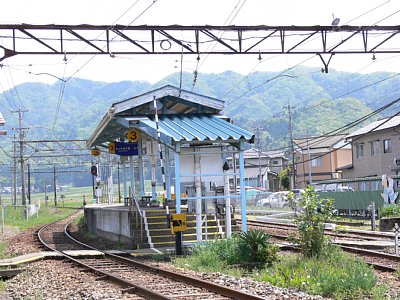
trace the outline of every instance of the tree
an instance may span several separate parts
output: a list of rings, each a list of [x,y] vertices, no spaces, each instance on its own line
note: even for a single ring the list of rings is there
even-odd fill
[[[290,186],[290,168],[286,168],[281,172],[280,172],[278,176],[280,185],[283,189],[288,190],[289,190]]]
[[[298,229],[300,238],[299,238],[298,242],[300,246],[302,254],[306,257],[319,257],[325,244],[324,229],[324,225],[333,215],[334,208],[332,199],[323,199],[317,194],[315,192],[312,186],[308,186],[304,191],[300,197],[296,199],[296,206],[302,210],[301,213],[296,216],[294,221]]]

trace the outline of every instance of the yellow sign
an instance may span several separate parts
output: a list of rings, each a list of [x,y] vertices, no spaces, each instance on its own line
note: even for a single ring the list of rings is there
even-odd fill
[[[129,142],[137,142],[140,138],[140,133],[139,131],[134,129],[130,129],[129,131],[128,129],[127,135],[127,139],[128,137]]]
[[[115,144],[116,143],[113,142],[109,143],[108,147],[110,155],[111,154],[115,154]]]
[[[100,152],[101,153],[99,148],[95,148],[91,150],[91,155],[94,156],[100,156]]]
[[[182,213],[180,214],[172,214],[171,217],[171,233],[186,231],[187,227],[186,220],[186,214],[182,214]]]

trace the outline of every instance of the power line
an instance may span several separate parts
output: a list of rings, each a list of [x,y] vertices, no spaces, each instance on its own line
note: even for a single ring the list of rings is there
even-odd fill
[[[335,129],[323,135],[317,136],[312,138],[311,140],[315,140],[316,141],[318,140],[317,144],[321,142],[323,138],[330,137],[333,135],[341,133],[346,131],[349,129],[357,126],[363,122],[376,115],[387,109],[400,101],[400,98],[398,98],[381,107],[374,111],[345,125]],[[281,148],[268,149],[268,151],[287,151],[289,147],[279,147]],[[309,145],[313,145],[315,144],[311,144]]]
[[[195,71],[193,71],[194,77],[192,87],[192,91],[195,86],[197,81],[199,70],[209,56],[209,52],[205,56],[204,60],[200,61],[203,55],[198,55],[196,60],[196,64]],[[237,8],[239,4],[242,0],[239,0],[225,21],[222,26],[226,26],[225,25],[231,17],[234,12]],[[237,11],[235,15],[234,15],[229,23],[229,25],[231,25],[233,21],[246,2],[248,0],[244,0],[244,1],[240,7]],[[216,43],[212,44],[209,44],[205,52],[208,52],[210,48],[213,49],[216,47]],[[219,35],[218,39],[221,39],[225,31],[221,31],[223,32]]]

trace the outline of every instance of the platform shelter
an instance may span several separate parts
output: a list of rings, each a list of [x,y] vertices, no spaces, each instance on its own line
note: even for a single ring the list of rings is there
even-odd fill
[[[103,118],[94,131],[87,143],[88,148],[98,148],[121,156],[122,161],[129,160],[130,171],[133,175],[134,161],[138,169],[138,178],[130,177],[133,194],[140,200],[146,199],[144,176],[144,161],[150,163],[152,172],[152,185],[151,198],[155,201],[156,193],[156,183],[158,175],[162,174],[163,187],[165,199],[164,207],[172,203],[176,208],[177,213],[181,212],[182,203],[187,203],[196,213],[196,222],[200,228],[199,237],[201,241],[201,215],[210,200],[226,203],[226,209],[230,212],[230,202],[237,200],[241,202],[242,224],[242,232],[247,231],[246,218],[246,205],[244,175],[244,151],[245,143],[254,143],[254,135],[236,125],[227,117],[221,114],[224,107],[223,101],[167,85],[149,92],[112,104]],[[235,152],[239,158],[239,169],[233,173],[227,171],[226,157],[231,156]],[[239,179],[241,193],[229,192],[229,176],[234,176]],[[134,190],[135,182],[139,182],[138,188]],[[215,192],[223,189],[223,193]]]

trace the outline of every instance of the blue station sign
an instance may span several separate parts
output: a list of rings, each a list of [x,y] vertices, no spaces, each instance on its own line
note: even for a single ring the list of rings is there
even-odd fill
[[[130,143],[114,142],[115,148],[115,153],[116,155],[125,156],[131,156],[138,155],[138,143]]]

